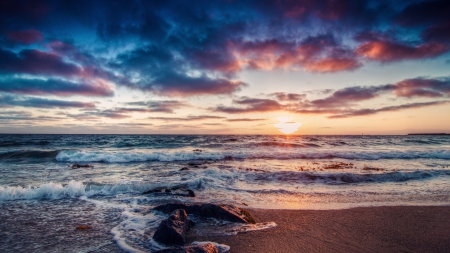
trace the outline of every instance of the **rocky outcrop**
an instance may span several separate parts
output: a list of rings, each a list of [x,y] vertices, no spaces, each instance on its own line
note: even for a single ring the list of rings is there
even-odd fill
[[[153,237],[154,240],[158,242],[163,243],[167,245],[184,245],[186,240],[185,239],[186,234],[194,224],[189,218],[185,210],[181,209],[177,209],[172,211],[169,217],[161,222],[158,228]]]
[[[171,248],[155,251],[155,253],[220,253],[215,245],[211,243],[207,243],[207,244],[196,245],[192,245],[183,247]]]
[[[158,187],[144,192],[142,193],[143,195],[150,194],[161,194],[178,196],[187,197],[195,197],[195,194],[193,190],[176,187],[168,188]]]
[[[168,214],[173,212],[174,210],[181,209],[185,210],[188,214],[192,214],[197,215],[204,217],[208,217],[232,222],[245,223],[256,223],[255,221],[249,212],[245,210],[232,205],[226,205],[204,204],[191,204],[193,205],[184,204],[170,203],[155,207],[154,210],[156,210]]]

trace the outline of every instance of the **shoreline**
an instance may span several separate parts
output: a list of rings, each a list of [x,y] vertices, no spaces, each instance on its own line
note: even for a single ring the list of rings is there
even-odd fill
[[[375,207],[358,207],[347,209],[323,210],[291,210],[269,209],[248,209],[257,222],[277,222],[277,227],[228,236],[200,236],[191,232],[187,237],[188,242],[199,241],[212,241],[232,247],[228,253],[251,252],[383,252],[450,252],[450,219],[450,206],[379,206]]]

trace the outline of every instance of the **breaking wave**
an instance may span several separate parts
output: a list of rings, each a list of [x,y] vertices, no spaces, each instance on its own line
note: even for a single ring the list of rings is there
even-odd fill
[[[340,151],[312,150],[304,149],[275,149],[271,150],[263,149],[250,149],[239,151],[205,151],[201,152],[183,151],[155,151],[151,152],[135,151],[112,152],[76,151],[63,150],[56,155],[56,160],[62,162],[93,162],[116,163],[141,162],[152,161],[178,161],[201,160],[219,160],[242,159],[327,159],[338,158],[358,160],[359,159],[369,160],[390,159],[416,159],[425,158],[450,160],[450,151],[446,150],[415,151],[411,150],[383,151],[354,151],[356,150]]]

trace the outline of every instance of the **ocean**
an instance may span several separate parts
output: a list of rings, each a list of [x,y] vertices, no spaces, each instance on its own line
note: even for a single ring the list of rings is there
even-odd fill
[[[164,247],[150,238],[164,216],[150,209],[154,206],[168,202],[233,204],[245,208],[282,209],[338,209],[365,206],[414,205],[450,205],[450,135],[367,136],[204,135],[21,135],[5,134],[0,136],[0,252],[150,252]],[[225,235],[235,234],[242,230],[263,229],[276,224],[258,224],[248,227],[209,220],[207,226],[221,229],[203,230]],[[90,226],[89,230],[75,229],[83,225]],[[187,194],[188,189],[196,193],[194,198]],[[91,166],[77,168],[74,164]]]

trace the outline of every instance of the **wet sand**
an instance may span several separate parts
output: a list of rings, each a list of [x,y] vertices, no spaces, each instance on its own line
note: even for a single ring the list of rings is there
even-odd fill
[[[249,209],[257,222],[273,221],[277,223],[277,227],[264,230],[243,233],[233,236],[200,236],[193,234],[189,235],[189,241],[212,241],[231,246],[229,253],[262,252],[389,252],[450,252],[450,206],[421,207],[409,206],[398,206],[396,207],[369,207],[340,210],[271,210]]]

